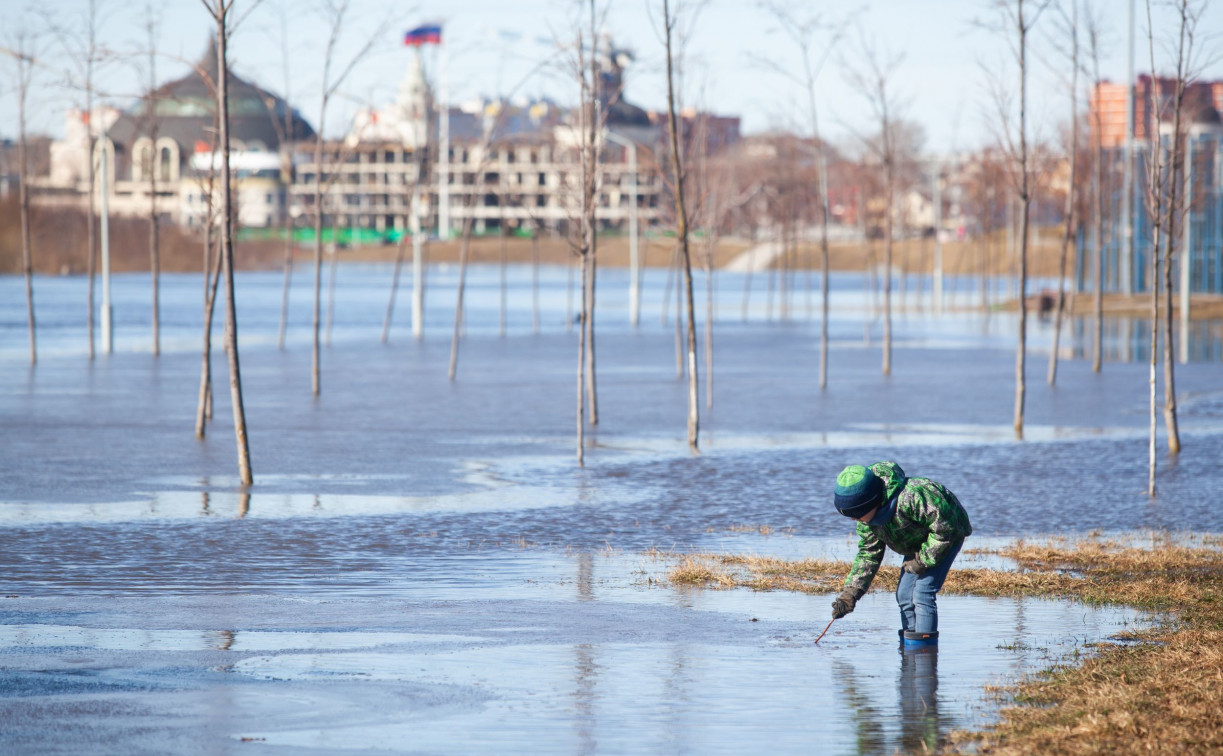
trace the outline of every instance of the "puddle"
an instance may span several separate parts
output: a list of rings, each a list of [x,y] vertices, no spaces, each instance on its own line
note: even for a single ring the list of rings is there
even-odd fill
[[[362,632],[292,632],[209,630],[205,631],[161,629],[93,628],[60,625],[0,624],[0,653],[17,649],[133,651],[171,651],[176,652],[209,651],[258,652],[303,650],[321,650],[330,651],[360,649],[391,645],[468,643],[480,639],[464,636],[429,634]]]
[[[1144,623],[1137,612],[1047,600],[940,597],[941,647],[935,652],[902,653],[896,640],[897,610],[889,592],[872,591],[816,645],[811,642],[827,620],[831,595],[676,589],[650,583],[667,565],[639,554],[499,553],[437,565],[379,596],[328,592],[61,596],[9,599],[0,604],[0,643],[7,710],[27,727],[42,727],[44,743],[98,729],[98,710],[126,746],[165,752],[181,741],[221,751],[242,740],[293,750],[381,750],[462,753],[682,752],[744,753],[768,742],[773,752],[885,753],[937,745],[950,730],[981,726],[996,716],[997,704],[984,688],[1066,659],[1079,650]],[[93,703],[87,710],[74,707],[87,693]],[[137,624],[156,616],[157,628]],[[150,730],[149,716],[164,724]]]

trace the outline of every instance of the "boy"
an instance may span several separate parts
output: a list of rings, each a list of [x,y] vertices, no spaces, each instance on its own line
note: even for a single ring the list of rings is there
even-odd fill
[[[832,604],[832,615],[835,620],[852,612],[858,599],[867,591],[878,570],[887,547],[905,556],[896,596],[900,608],[902,629],[898,632],[905,645],[936,645],[938,636],[936,597],[964,540],[972,531],[968,516],[956,496],[943,485],[925,478],[907,478],[898,463],[884,461],[865,467],[858,465],[846,467],[837,477],[834,496],[835,506],[840,513],[858,521],[859,547],[842,592]]]

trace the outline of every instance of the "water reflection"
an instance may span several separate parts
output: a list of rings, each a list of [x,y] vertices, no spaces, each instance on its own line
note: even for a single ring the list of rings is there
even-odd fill
[[[898,685],[901,717],[900,751],[908,753],[934,751],[938,747],[941,733],[937,694],[938,688],[938,646],[929,647],[901,648],[901,665]]]
[[[855,754],[881,754],[891,751],[887,748],[882,712],[876,705],[876,700],[868,694],[860,683],[870,678],[863,678],[854,664],[844,660],[837,660],[832,663],[832,677],[840,691],[839,698],[843,701],[850,719],[854,734]]]
[[[889,699],[872,682],[873,677],[848,660],[837,660],[832,663],[833,680],[838,689],[836,698],[845,709],[854,731],[852,752],[864,756],[871,756],[898,753],[933,752],[938,748],[945,733],[953,729],[954,723],[940,718],[938,695],[938,647],[902,647],[899,652],[899,667],[897,671],[897,706],[893,708],[886,705]]]
[[[1145,362],[1150,360],[1150,338],[1151,320],[1141,318],[1106,318],[1102,322],[1102,353],[1105,360],[1116,362]],[[1177,324],[1174,328],[1174,343],[1178,362],[1209,363],[1223,362],[1223,320],[1192,320],[1187,325]],[[1094,320],[1090,318],[1075,318],[1071,324],[1073,339],[1072,355],[1076,358],[1089,360],[1094,340]],[[1164,330],[1162,324],[1158,335],[1157,354],[1162,358]]]

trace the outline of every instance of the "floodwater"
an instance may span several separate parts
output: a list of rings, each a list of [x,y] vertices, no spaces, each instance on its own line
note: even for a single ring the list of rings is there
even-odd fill
[[[626,271],[600,271],[598,314],[599,426],[589,429],[586,468],[574,462],[575,342],[564,267],[541,271],[539,334],[533,328],[530,268],[510,267],[506,335],[500,336],[497,267],[474,268],[456,382],[446,380],[455,268],[431,268],[424,340],[410,334],[410,274],[404,278],[389,344],[378,343],[389,286],[388,266],[342,266],[338,272],[334,328],[322,358],[322,396],[310,397],[309,273],[295,276],[287,350],[276,350],[280,274],[241,274],[237,283],[244,396],[256,484],[239,489],[228,392],[219,391],[207,440],[192,436],[198,383],[201,283],[195,275],[163,277],[163,355],[150,355],[147,275],[115,277],[116,353],[86,360],[82,278],[36,279],[41,361],[27,365],[22,279],[0,279],[0,751],[19,753],[329,753],[368,749],[408,753],[798,752],[889,753],[936,745],[951,731],[992,722],[998,703],[986,687],[1063,660],[1146,619],[1132,612],[1051,601],[943,597],[938,652],[900,654],[895,604],[887,592],[872,592],[816,646],[832,596],[675,589],[663,584],[671,551],[726,550],[794,557],[852,555],[848,525],[829,506],[828,487],[842,465],[887,458],[949,485],[969,507],[979,545],[1023,537],[1142,531],[1219,532],[1213,504],[1223,476],[1223,391],[1214,323],[1194,331],[1204,342],[1178,370],[1184,452],[1173,462],[1160,450],[1159,495],[1146,497],[1147,365],[1110,360],[1097,375],[1082,360],[1064,361],[1056,389],[1043,382],[1049,326],[1033,318],[1025,441],[1012,437],[1014,316],[932,313],[913,288],[896,318],[893,375],[880,376],[880,329],[861,275],[834,275],[828,389],[817,389],[819,320],[809,319],[804,278],[785,320],[758,273],[745,319],[742,276],[718,277],[714,409],[702,409],[701,455],[685,450],[685,385],[675,377],[674,320],[659,322],[667,274],[647,272],[640,326],[629,326]],[[948,286],[966,304],[976,301],[965,280]],[[218,347],[212,361],[223,386],[226,360]]]

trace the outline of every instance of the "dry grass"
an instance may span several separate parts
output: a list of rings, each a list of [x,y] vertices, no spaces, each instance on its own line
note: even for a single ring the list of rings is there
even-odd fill
[[[1122,604],[1166,613],[1162,623],[1131,636],[1133,645],[1105,645],[1076,665],[1052,669],[1011,689],[1016,704],[1003,709],[1000,723],[986,732],[953,734],[948,749],[994,754],[1070,754],[1139,753],[1215,754],[1223,752],[1223,558],[1216,539],[1201,539],[1201,546],[1183,546],[1163,535],[1127,541],[1091,539],[1014,544],[996,553],[1016,561],[1021,569],[1012,572],[978,569],[952,570],[944,592],[989,596],[1038,596],[1072,598],[1090,603]],[[839,590],[848,563],[817,560],[791,561],[753,556],[698,554],[683,557],[668,576],[673,584],[829,593]],[[894,587],[899,570],[884,567],[877,581],[879,589]]]

